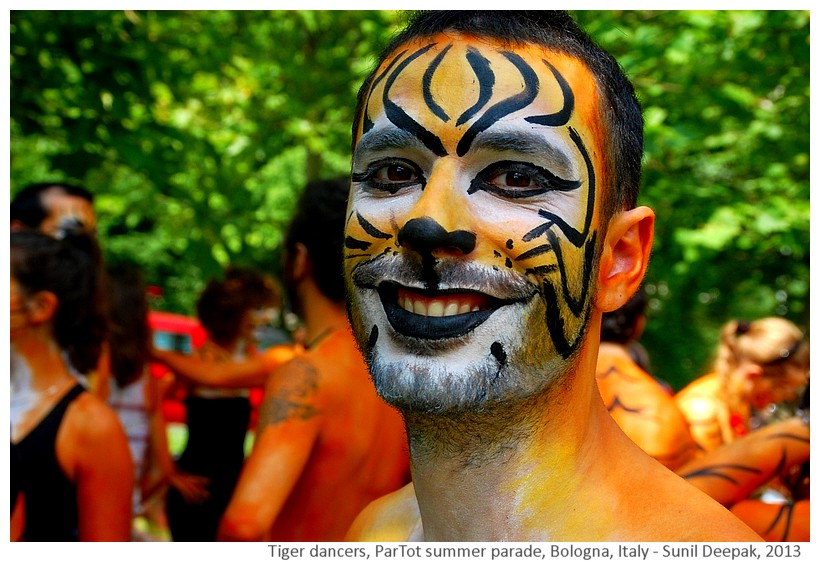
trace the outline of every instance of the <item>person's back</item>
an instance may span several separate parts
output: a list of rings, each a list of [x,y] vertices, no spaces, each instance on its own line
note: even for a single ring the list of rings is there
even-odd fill
[[[710,373],[691,382],[674,395],[674,399],[678,407],[687,419],[690,426],[691,434],[702,451],[710,451],[722,444],[733,441],[731,429],[733,423],[729,410],[725,402],[720,397],[722,384],[717,373]]]
[[[660,384],[633,361],[623,346],[603,341],[599,350],[596,378],[604,403],[615,421],[630,438],[651,456],[673,471],[693,457],[696,451],[695,444],[689,432],[689,425],[672,398]]]
[[[329,335],[313,349],[282,368],[282,377],[315,372],[317,392],[315,407],[323,413],[316,439],[305,466],[271,530],[271,539],[287,541],[341,541],[359,512],[372,501],[403,486],[409,479],[405,436],[400,415],[383,402],[374,392],[365,363],[356,349],[352,335],[346,327],[341,327]]]

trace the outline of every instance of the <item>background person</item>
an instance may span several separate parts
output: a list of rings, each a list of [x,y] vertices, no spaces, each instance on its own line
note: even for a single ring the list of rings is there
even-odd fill
[[[173,488],[168,491],[166,505],[169,526],[174,541],[215,541],[219,521],[232,494],[245,458],[245,441],[250,422],[251,408],[246,387],[234,389],[191,383],[185,399],[188,433],[185,447],[177,463],[179,470],[208,478],[206,497],[186,497],[181,490]],[[260,273],[248,268],[232,267],[226,269],[222,279],[210,279],[197,302],[198,317],[209,338],[196,352],[203,360],[202,367],[207,370],[209,364],[241,359],[254,354],[253,335],[259,313],[265,309],[279,305],[281,298],[272,282]]]
[[[125,434],[114,412],[101,400],[85,390],[72,374],[69,363],[80,373],[86,373],[96,365],[104,338],[104,310],[99,300],[97,264],[91,254],[93,241],[86,236],[66,235],[62,241],[38,232],[12,232],[10,239],[11,277],[10,332],[14,360],[11,370],[11,468],[12,490],[18,490],[21,498],[12,514],[12,529],[22,529],[22,541],[128,541],[130,532],[133,480],[132,463]]]
[[[145,285],[141,271],[134,264],[120,263],[107,266],[107,301],[110,329],[106,344],[105,362],[98,378],[96,391],[115,411],[126,433],[134,466],[135,487],[133,497],[134,526],[132,535],[136,541],[151,537],[139,528],[138,517],[149,521],[156,531],[167,532],[165,517],[156,520],[157,509],[152,507],[167,485],[177,489],[182,496],[193,501],[205,498],[207,479],[177,470],[168,447],[166,421],[161,407],[163,392],[161,382],[150,373],[149,366],[151,341]]]
[[[397,413],[379,399],[372,387],[366,367],[356,347],[346,319],[341,259],[348,184],[346,179],[311,181],[302,194],[286,235],[285,284],[298,315],[303,319],[307,342],[305,352],[271,373],[266,386],[254,448],[244,467],[237,488],[221,522],[219,537],[224,540],[341,541],[356,515],[371,501],[407,483],[409,472],[403,425]]]
[[[769,317],[750,321],[732,320],[723,326],[713,371],[690,383],[676,394],[675,400],[689,422],[692,435],[701,450],[708,451],[744,435],[772,409],[785,402],[796,401],[808,381],[809,347],[801,330],[788,320],[778,317]]]

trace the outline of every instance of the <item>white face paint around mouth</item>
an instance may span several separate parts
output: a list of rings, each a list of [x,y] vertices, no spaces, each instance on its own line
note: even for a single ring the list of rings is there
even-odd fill
[[[352,305],[358,309],[360,323],[354,325],[366,354],[377,390],[385,400],[402,410],[436,412],[459,411],[480,408],[488,404],[526,398],[542,390],[560,375],[564,362],[553,356],[531,353],[529,347],[543,337],[533,333],[533,326],[543,326],[543,300],[535,297],[526,301],[509,302],[486,312],[486,317],[477,317],[482,311],[440,317],[404,312],[415,317],[404,323],[398,322],[399,332],[390,320],[388,312],[375,289],[362,289],[355,292]],[[444,337],[436,337],[436,329],[444,332]],[[447,325],[451,320],[456,327]]]
[[[549,354],[531,352],[532,346],[543,346],[545,305],[536,287],[519,274],[503,271],[490,271],[475,264],[449,264],[440,269],[440,291],[425,289],[422,282],[411,280],[413,268],[402,257],[382,256],[354,271],[350,305],[357,313],[351,316],[355,332],[368,360],[376,387],[383,398],[401,409],[442,412],[475,408],[488,403],[528,397],[542,389],[562,372],[563,361]]]

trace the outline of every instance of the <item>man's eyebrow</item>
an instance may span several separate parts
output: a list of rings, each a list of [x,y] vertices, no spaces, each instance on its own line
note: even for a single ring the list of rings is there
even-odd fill
[[[354,153],[354,159],[361,152],[377,152],[392,149],[399,149],[411,147],[416,148],[425,148],[421,140],[410,132],[402,129],[394,129],[374,129],[363,135],[357,144]]]
[[[477,135],[471,147],[471,151],[484,150],[499,152],[515,152],[526,155],[548,159],[556,167],[562,170],[568,176],[574,175],[574,168],[571,158],[557,146],[538,134],[522,131],[501,132],[497,131],[486,131]]]

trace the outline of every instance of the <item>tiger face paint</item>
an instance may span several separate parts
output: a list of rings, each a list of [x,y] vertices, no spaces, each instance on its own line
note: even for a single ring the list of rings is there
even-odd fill
[[[364,105],[354,153],[345,245],[345,266],[351,322],[381,396],[398,407],[421,411],[453,411],[527,397],[552,385],[570,371],[585,334],[594,293],[600,198],[599,177],[602,133],[595,113],[598,101],[593,78],[578,60],[533,46],[510,48],[449,33],[402,47],[377,71]]]

